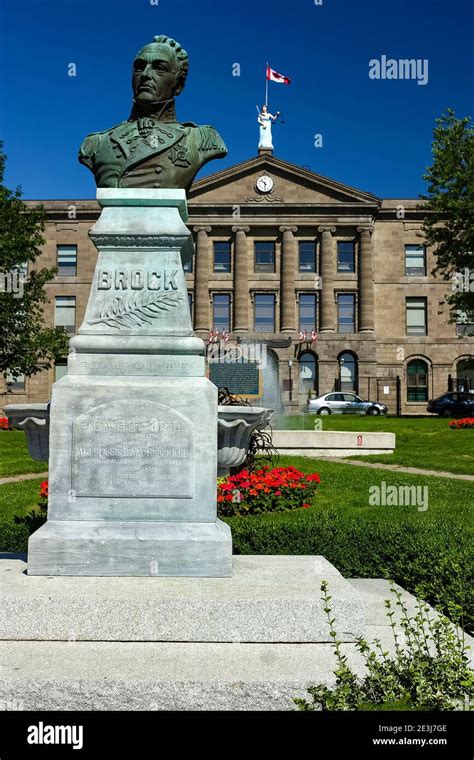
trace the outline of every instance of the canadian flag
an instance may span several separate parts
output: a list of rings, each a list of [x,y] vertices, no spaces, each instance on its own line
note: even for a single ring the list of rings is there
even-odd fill
[[[267,65],[266,76],[267,80],[268,80],[280,83],[287,84],[287,85],[291,84],[291,79],[277,72]]]

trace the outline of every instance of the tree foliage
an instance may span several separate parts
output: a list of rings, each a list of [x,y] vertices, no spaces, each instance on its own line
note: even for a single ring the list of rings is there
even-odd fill
[[[424,237],[428,245],[433,246],[437,260],[433,274],[439,274],[446,280],[452,280],[452,288],[446,300],[450,307],[451,321],[459,321],[459,313],[463,314],[465,323],[474,323],[474,127],[471,117],[457,118],[452,108],[436,120],[433,145],[433,161],[423,177],[429,184],[423,207],[426,212],[423,228]]]
[[[29,376],[50,367],[51,363],[68,353],[68,337],[64,328],[49,328],[44,326],[44,306],[49,300],[45,287],[54,277],[57,270],[53,268],[31,268],[41,254],[41,247],[44,243],[45,213],[42,207],[31,208],[23,202],[21,189],[11,190],[4,186],[4,175],[6,156],[0,142],[0,353],[0,372],[5,376],[8,369],[14,378],[22,374]],[[28,264],[28,276],[18,278],[21,271]]]

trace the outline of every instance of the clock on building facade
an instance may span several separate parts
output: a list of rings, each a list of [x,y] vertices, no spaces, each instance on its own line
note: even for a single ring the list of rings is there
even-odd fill
[[[270,176],[266,175],[262,175],[257,179],[256,186],[257,190],[262,193],[267,193],[271,192],[274,186],[274,181]]]

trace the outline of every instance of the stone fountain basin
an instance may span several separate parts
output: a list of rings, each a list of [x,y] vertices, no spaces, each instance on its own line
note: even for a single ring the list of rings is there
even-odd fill
[[[49,457],[49,422],[50,416],[49,403],[39,403],[35,404],[26,404],[8,405],[4,407],[4,412],[8,419],[10,426],[24,431],[26,435],[29,454],[35,461],[48,461]]]
[[[267,425],[273,414],[273,410],[257,407],[223,405],[218,407],[218,468],[221,473],[227,469],[239,466],[245,459],[251,435],[254,430],[263,429]],[[24,430],[27,438],[28,449],[31,457],[39,461],[47,461],[49,457],[49,404],[20,404],[5,406],[5,413],[11,426]]]
[[[228,469],[240,466],[246,458],[251,435],[256,430],[260,430],[266,427],[275,410],[259,407],[220,405],[218,409],[218,465],[219,475]]]
[[[20,423],[24,422],[28,418],[44,419],[49,421],[49,403],[37,403],[33,404],[11,404],[4,407],[5,416],[7,417],[11,427],[16,428],[20,427]]]

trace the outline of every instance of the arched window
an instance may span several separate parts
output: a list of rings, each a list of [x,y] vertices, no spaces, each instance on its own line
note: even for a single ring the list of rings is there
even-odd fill
[[[317,357],[311,352],[303,352],[299,359],[299,382],[300,392],[317,391]]]
[[[358,392],[358,361],[356,356],[350,352],[344,352],[338,356],[339,368],[340,391]]]
[[[408,362],[406,371],[407,373],[407,402],[423,402],[428,400],[428,373],[429,371],[427,362],[421,359],[415,359]]]
[[[461,392],[467,392],[474,391],[474,356],[464,357],[458,361],[456,370],[457,382],[457,390]]]

